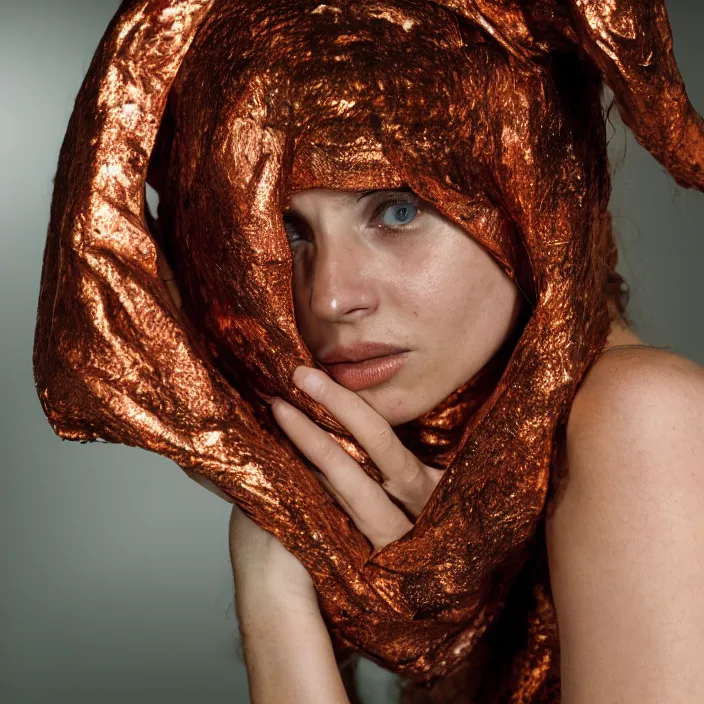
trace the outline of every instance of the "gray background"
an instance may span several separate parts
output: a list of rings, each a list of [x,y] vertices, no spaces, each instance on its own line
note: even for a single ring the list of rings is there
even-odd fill
[[[52,185],[58,152],[76,95],[98,41],[120,2],[113,0],[0,0],[0,307],[2,355],[0,537],[1,560],[0,698],[4,703],[113,702],[247,702],[245,669],[239,657],[227,539],[229,505],[189,480],[174,463],[143,451],[119,446],[63,442],[50,430],[33,387],[31,356],[40,273]],[[681,189],[623,128],[614,112],[611,148],[615,172],[613,204],[621,252],[620,269],[633,289],[629,312],[641,337],[704,364],[704,326],[700,312],[704,294],[704,195]],[[704,112],[703,49],[704,3],[674,0],[669,5],[676,56],[695,107]],[[370,663],[364,663],[361,678],[365,701],[386,702],[383,692],[391,678]]]

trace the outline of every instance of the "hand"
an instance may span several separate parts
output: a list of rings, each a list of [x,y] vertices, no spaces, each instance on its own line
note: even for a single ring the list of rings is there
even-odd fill
[[[325,407],[355,438],[367,452],[385,479],[381,485],[372,479],[332,436],[318,426],[302,412],[282,399],[276,397],[271,404],[275,420],[295,445],[320,471],[314,471],[317,477],[376,549],[398,539],[411,529],[412,523],[388,495],[394,496],[414,517],[420,513],[442,475],[442,471],[425,465],[402,444],[387,421],[355,393],[338,384],[321,370],[298,367],[293,374],[294,384]],[[305,568],[275,537],[260,528],[233,504],[230,543],[236,590],[248,605],[252,598],[289,604],[300,610],[317,609],[315,589]],[[304,384],[307,379],[320,382],[317,388]]]
[[[378,467],[384,479],[381,485],[368,476],[356,461],[326,432],[295,407],[277,397],[271,402],[274,419],[295,445],[320,471],[314,471],[318,478],[376,549],[396,540],[410,530],[412,523],[388,495],[394,496],[414,517],[420,513],[442,475],[442,471],[425,465],[402,444],[387,421],[355,393],[338,384],[321,370],[298,367],[293,374],[293,382],[312,398],[320,403],[352,434]],[[308,573],[274,536],[260,528],[233,505],[230,539],[231,552],[237,591],[249,602],[249,596],[291,604],[298,609],[317,608],[315,591]],[[305,386],[307,378],[319,382],[318,388]]]
[[[323,371],[300,366],[293,373],[293,382],[313,399],[325,407],[354,437],[376,465],[385,479],[381,485],[374,481],[332,436],[318,426],[302,412],[282,399],[276,398],[271,403],[274,418],[290,439],[320,471],[315,474],[376,549],[398,539],[411,529],[412,523],[388,495],[395,496],[413,517],[419,515],[442,475],[442,470],[426,466],[402,444],[387,421],[355,393],[338,384]]]

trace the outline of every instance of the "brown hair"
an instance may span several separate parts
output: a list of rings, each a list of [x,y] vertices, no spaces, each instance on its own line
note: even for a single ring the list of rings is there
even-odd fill
[[[632,326],[632,321],[625,312],[627,308],[630,300],[631,292],[630,287],[622,275],[615,271],[611,271],[607,279],[606,292],[612,321],[620,317],[628,326]]]

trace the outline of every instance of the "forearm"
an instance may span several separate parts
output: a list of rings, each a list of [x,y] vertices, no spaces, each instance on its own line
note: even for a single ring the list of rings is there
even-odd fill
[[[241,607],[240,628],[249,683],[251,704],[349,704],[328,633],[321,615],[312,609],[284,606],[276,607],[269,604],[260,608],[253,606]]]

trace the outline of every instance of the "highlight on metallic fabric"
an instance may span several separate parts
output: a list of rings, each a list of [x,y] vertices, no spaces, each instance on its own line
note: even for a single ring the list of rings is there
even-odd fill
[[[300,559],[313,578],[338,658],[357,651],[437,697],[466,696],[466,701],[559,702],[559,645],[540,528],[551,494],[567,416],[578,386],[606,343],[609,327],[605,288],[617,258],[608,210],[610,188],[602,97],[603,83],[611,87],[625,123],[682,186],[704,189],[704,126],[688,99],[673,57],[671,35],[663,0],[582,0],[308,1],[300,0],[125,0],[108,28],[80,91],[60,155],[43,266],[34,351],[36,389],[52,429],[65,440],[122,442],[167,456],[186,471],[209,479]],[[380,481],[379,471],[347,431],[289,380],[296,365],[318,366],[296,330],[291,290],[291,255],[281,216],[293,192],[308,188],[392,188],[406,184],[485,247],[530,300],[529,316],[510,348],[428,415],[398,430],[407,446],[445,472],[409,533],[376,551],[319,483],[306,460],[270,418],[266,398],[280,395],[334,435],[372,477]],[[183,311],[176,309],[158,272],[157,244],[165,251],[183,298]],[[144,206],[147,179],[161,196],[156,222]]]

